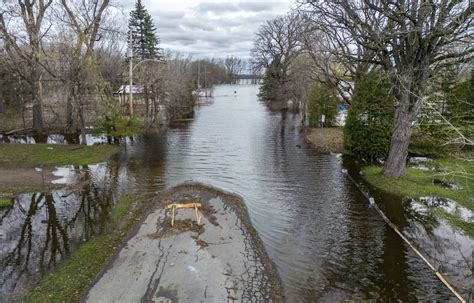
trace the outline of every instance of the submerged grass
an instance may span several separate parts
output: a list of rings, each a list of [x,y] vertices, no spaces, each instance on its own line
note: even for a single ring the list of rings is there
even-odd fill
[[[388,178],[381,175],[382,167],[378,166],[367,166],[362,169],[364,180],[373,186],[383,191],[411,198],[430,196],[450,199],[474,212],[474,196],[472,192],[474,184],[474,163],[466,160],[448,158],[432,161],[429,165],[441,168],[434,171],[422,171],[408,166],[404,177],[399,179]],[[445,219],[452,225],[462,230],[471,237],[474,237],[474,224],[469,222],[464,221],[453,214],[437,209],[433,213]],[[433,184],[433,179],[439,179],[450,182],[456,182],[462,185],[462,189],[452,189]]]
[[[129,195],[119,200],[114,209],[111,217],[111,221],[107,224],[103,233],[93,237],[85,243],[68,259],[62,261],[53,273],[45,277],[41,283],[22,301],[24,302],[76,302],[80,300],[85,291],[91,284],[97,275],[106,265],[127,234],[133,229],[140,220],[144,212],[145,204],[133,204],[137,197]]]
[[[90,146],[80,145],[60,145],[38,144],[6,144],[0,144],[0,167],[29,167],[41,165],[85,165],[104,161],[114,154],[120,151],[120,147],[111,145],[94,145]]]
[[[303,131],[306,140],[310,142],[314,147],[318,151],[325,153],[333,152],[334,153],[342,153],[344,149],[343,144],[343,128],[337,127],[331,128],[305,128]]]

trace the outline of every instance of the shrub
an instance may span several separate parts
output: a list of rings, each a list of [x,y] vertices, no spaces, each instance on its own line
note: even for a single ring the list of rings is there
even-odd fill
[[[330,89],[327,85],[319,82],[315,82],[311,87],[308,94],[307,107],[307,114],[309,126],[316,127],[324,126],[331,127],[335,125],[337,113],[338,113],[338,104],[334,90]],[[321,120],[321,115],[325,115],[325,121],[323,126]]]
[[[109,137],[119,138],[124,137],[129,137],[134,135],[138,133],[140,129],[140,121],[135,117],[127,117],[122,115],[119,108],[110,103],[106,105],[106,109],[104,117],[102,120],[97,121],[95,129],[95,133],[105,133]]]
[[[459,134],[454,130],[453,126],[467,138],[472,138],[474,135],[474,109],[472,105],[474,102],[473,84],[472,75],[470,80],[459,81],[457,73],[449,70],[433,79],[427,94],[427,102],[429,102],[430,106],[425,105],[417,121],[416,129],[414,131],[409,151],[411,154],[434,157],[441,156],[454,148],[458,149],[465,147],[455,138],[459,138]],[[443,119],[447,119],[452,125],[447,124]],[[444,118],[439,116],[440,112]]]
[[[269,102],[283,100],[285,99],[285,89],[284,91],[285,77],[281,71],[281,67],[275,62],[272,62],[270,66],[266,70],[264,74],[262,84],[259,90],[259,97],[264,100]]]
[[[370,160],[381,159],[385,159],[388,154],[393,123],[394,105],[394,97],[391,91],[391,87],[385,73],[378,71],[373,71],[360,77],[355,84],[355,90],[352,102],[344,128],[344,140],[345,148],[357,155]]]

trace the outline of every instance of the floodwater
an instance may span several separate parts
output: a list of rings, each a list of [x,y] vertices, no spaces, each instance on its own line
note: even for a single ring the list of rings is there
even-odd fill
[[[0,301],[15,298],[31,286],[28,281],[35,281],[65,255],[72,252],[79,244],[100,231],[118,197],[125,192],[138,193],[143,200],[150,199],[162,190],[186,181],[205,183],[239,195],[245,200],[253,224],[278,270],[288,302],[332,302],[347,299],[371,299],[379,301],[452,300],[456,299],[430,270],[384,222],[355,186],[341,170],[345,166],[354,174],[353,161],[339,156],[318,154],[303,140],[298,129],[301,118],[298,114],[270,111],[257,99],[258,86],[246,85],[217,86],[212,97],[197,106],[194,120],[168,127],[157,134],[142,135],[127,144],[125,150],[109,162],[94,166],[74,168],[61,168],[63,178],[87,180],[86,186],[73,192],[55,191],[48,195],[34,194],[21,195],[10,210],[0,212],[1,223],[0,276]],[[437,218],[429,218],[429,225],[423,216],[423,208],[413,201],[402,201],[398,198],[379,193],[374,197],[389,216],[420,248],[435,263],[466,299],[472,299],[471,287],[473,280],[471,261],[474,242]]]

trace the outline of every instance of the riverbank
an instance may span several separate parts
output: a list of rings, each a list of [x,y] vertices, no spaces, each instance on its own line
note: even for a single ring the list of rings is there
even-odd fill
[[[245,205],[241,199],[233,195],[212,188],[197,184],[185,184],[176,187],[162,194],[156,201],[157,208],[143,222],[136,233],[120,249],[89,290],[84,300],[90,302],[115,301],[133,302],[142,301],[178,302],[201,301],[282,301],[281,285],[275,269],[250,222]],[[202,203],[200,211],[202,215],[201,225],[196,225],[194,209],[178,209],[173,228],[171,225],[171,212],[164,207],[171,203],[195,203]]]
[[[77,145],[58,145],[36,144],[0,144],[0,208],[4,208],[11,205],[11,199],[16,195],[22,193],[42,191],[60,187],[64,187],[53,183],[53,181],[59,178],[56,174],[56,170],[55,165],[84,165],[102,162],[106,160],[116,153],[120,151],[120,147],[109,145],[95,145],[91,146]]]
[[[452,225],[471,237],[474,238],[474,219],[468,213],[474,213],[474,196],[472,192],[474,185],[474,163],[470,161],[452,158],[446,158],[444,159],[434,160],[407,167],[405,177],[398,179],[387,178],[381,175],[382,167],[378,166],[367,166],[362,169],[362,178],[371,185],[380,190],[408,198],[414,198],[424,200],[429,212],[436,216],[444,218]]]
[[[306,127],[302,129],[302,131],[304,137],[307,142],[311,143],[316,150],[323,153],[341,153],[344,151],[343,132],[343,128],[312,128]]]

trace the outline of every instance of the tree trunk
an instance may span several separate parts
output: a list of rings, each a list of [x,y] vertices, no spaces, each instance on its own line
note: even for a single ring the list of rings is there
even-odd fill
[[[148,86],[146,85],[144,85],[144,93],[145,99],[146,115],[146,121],[148,124],[149,120],[149,109],[150,105],[149,98],[149,93]]]
[[[87,140],[85,126],[85,122],[84,111],[82,101],[79,107],[79,114],[80,120],[81,126],[80,124],[81,130],[81,135],[82,143],[83,145],[87,145]]]
[[[32,98],[33,108],[32,106],[33,115],[33,127],[37,130],[43,129],[44,127],[43,113],[41,96],[40,92],[39,77],[36,77],[34,71],[32,74]]]
[[[69,133],[74,128],[74,124],[73,105],[73,97],[71,96],[71,92],[68,92],[66,108],[66,129]]]
[[[0,113],[3,114],[5,110],[4,107],[5,109],[5,102],[3,97],[1,95],[0,98]]]
[[[409,98],[410,100],[409,92],[402,92],[399,99],[399,104],[395,111],[394,122],[391,139],[389,154],[383,170],[383,175],[387,177],[398,178],[403,177],[405,173],[406,161],[408,153],[408,149],[411,137],[412,130],[411,128],[412,116],[409,109]]]
[[[423,103],[423,97],[426,87],[427,80],[429,75],[428,69],[429,65],[429,61],[425,58],[415,72],[413,68],[408,68],[400,74],[404,75],[398,79],[398,88],[396,88],[396,93],[398,105],[395,111],[394,122],[391,139],[389,155],[385,164],[383,171],[384,176],[395,178],[400,178],[404,176],[405,172],[407,156],[412,132],[411,125],[416,119]]]

